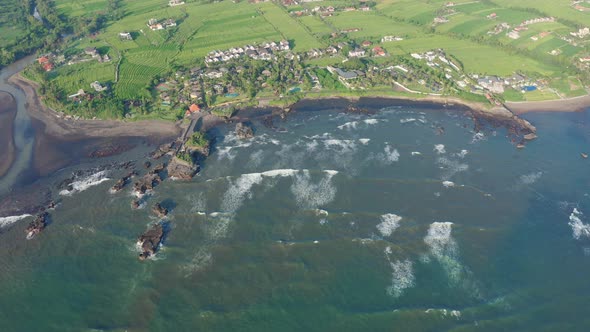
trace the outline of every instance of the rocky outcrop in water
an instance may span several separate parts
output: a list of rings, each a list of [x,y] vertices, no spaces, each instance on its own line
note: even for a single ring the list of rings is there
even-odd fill
[[[129,182],[129,181],[133,176],[137,175],[137,171],[133,171],[128,174],[120,179],[115,183],[111,189],[112,192],[118,192],[122,190]]]
[[[162,224],[156,224],[141,235],[139,236],[137,244],[141,249],[141,253],[139,255],[139,260],[144,260],[154,255],[157,251],[159,246],[163,239],[164,235],[164,229]]]
[[[235,133],[239,139],[249,139],[254,137],[254,132],[252,128],[248,123],[244,122],[240,122],[236,124],[235,131]]]
[[[165,217],[168,213],[168,209],[167,209],[159,204],[161,203],[157,203],[153,206],[152,211],[156,216],[157,216],[161,218]]]
[[[136,194],[141,195],[145,194],[149,190],[151,190],[160,183],[162,182],[163,178],[163,171],[166,167],[166,163],[162,163],[149,172],[134,184],[134,190]]]
[[[167,168],[168,174],[172,178],[184,180],[188,180],[192,179],[199,170],[199,165],[195,163],[190,163],[175,157],[171,161]]]
[[[174,143],[168,143],[164,144],[159,147],[153,153],[152,151],[151,157],[155,159],[158,159],[165,155],[173,149],[174,145]]]
[[[43,230],[44,230],[47,225],[49,221],[49,214],[48,212],[44,212],[40,214],[34,219],[34,220],[30,222],[25,231],[26,231],[27,235],[26,236],[27,239],[31,239],[33,238]]]

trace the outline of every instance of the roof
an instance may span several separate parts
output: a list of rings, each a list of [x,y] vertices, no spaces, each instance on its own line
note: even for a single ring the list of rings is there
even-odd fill
[[[38,59],[38,63],[42,64],[45,63],[49,62],[49,61],[48,57],[44,56],[43,56],[39,58]]]
[[[192,104],[191,106],[190,104],[189,111],[192,112],[196,112],[200,111],[200,107],[198,105],[194,104]]]

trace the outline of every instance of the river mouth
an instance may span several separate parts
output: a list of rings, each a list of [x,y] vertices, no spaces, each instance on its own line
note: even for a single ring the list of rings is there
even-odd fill
[[[17,111],[16,102],[10,94],[4,92],[0,92],[0,143],[0,156],[3,156],[0,161],[0,177],[4,176],[14,161],[15,149],[13,135],[13,124]]]

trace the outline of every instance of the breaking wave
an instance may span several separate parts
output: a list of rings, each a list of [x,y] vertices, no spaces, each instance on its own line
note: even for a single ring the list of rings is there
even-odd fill
[[[107,171],[101,171],[90,175],[86,177],[72,182],[68,187],[72,189],[65,189],[59,192],[59,195],[67,196],[71,195],[75,193],[81,192],[93,186],[95,186],[110,179],[107,176]]]
[[[590,224],[584,224],[580,218],[583,214],[575,207],[569,217],[569,221],[568,225],[570,225],[572,229],[573,234],[572,235],[574,239],[578,240],[582,237],[590,237]]]
[[[14,216],[0,217],[0,227],[3,227],[8,226],[12,224],[28,217],[33,216],[29,214],[24,214],[22,215]]]
[[[347,130],[356,129],[358,124],[358,121],[353,121],[351,122],[347,122],[342,125],[337,126],[338,129],[342,130],[346,129]]]
[[[400,222],[403,218],[395,214],[385,214],[380,217],[382,222],[380,223],[376,226],[382,236],[386,237],[391,235],[400,225]]]
[[[434,152],[435,150],[438,154],[442,154],[446,153],[445,146],[446,145],[440,144],[436,144],[434,147]]]

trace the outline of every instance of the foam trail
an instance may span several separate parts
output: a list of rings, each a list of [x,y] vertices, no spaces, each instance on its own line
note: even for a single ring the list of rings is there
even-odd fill
[[[520,177],[521,183],[525,184],[526,185],[534,184],[536,182],[542,177],[543,173],[544,172],[535,172],[529,174],[523,175]]]
[[[323,171],[327,174],[316,184],[312,183],[310,174],[308,170],[304,170],[297,174],[291,188],[291,190],[294,195],[299,206],[305,208],[317,208],[330,202],[334,199],[336,192],[336,188],[332,185],[332,177],[338,173],[335,171]]]
[[[70,196],[74,193],[81,192],[93,186],[95,186],[110,179],[106,176],[108,171],[100,171],[80,180],[74,181],[71,184],[72,190],[68,190],[66,189],[62,190],[59,194],[63,196],[64,195]]]
[[[407,260],[401,261],[398,260],[390,263],[392,270],[391,285],[387,287],[386,291],[391,297],[397,298],[401,296],[405,290],[414,286],[415,284],[415,277],[413,273],[413,263],[409,260],[405,259]]]
[[[453,223],[449,222],[435,222],[430,225],[427,234],[424,239],[424,241],[428,246],[432,255],[437,259],[447,274],[452,284],[457,284],[460,280],[463,272],[463,268],[458,260],[458,247],[451,235],[452,227]]]
[[[400,226],[400,222],[403,218],[395,214],[386,214],[381,216],[381,220],[383,221],[376,226],[380,233],[385,237],[389,236]]]
[[[12,224],[28,217],[33,216],[29,214],[24,214],[22,215],[14,216],[0,217],[0,227],[4,227]]]

